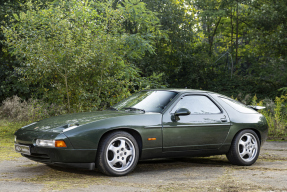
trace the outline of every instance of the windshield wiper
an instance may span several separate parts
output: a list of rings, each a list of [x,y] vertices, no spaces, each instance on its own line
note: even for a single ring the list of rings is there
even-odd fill
[[[108,110],[117,111],[119,110],[113,107],[109,107]]]
[[[145,110],[143,109],[135,108],[131,107],[127,107],[123,109],[137,110],[142,111],[144,114],[145,112]]]

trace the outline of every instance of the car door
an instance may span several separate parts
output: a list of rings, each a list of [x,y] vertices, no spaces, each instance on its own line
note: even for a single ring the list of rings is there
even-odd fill
[[[230,127],[230,121],[227,114],[209,95],[205,94],[193,94],[180,97],[176,103],[167,111],[163,115],[163,152],[172,151],[186,151],[191,150],[212,149],[216,149],[220,147],[224,141],[229,131]],[[185,108],[190,111],[190,115],[175,116],[175,112],[181,108]]]

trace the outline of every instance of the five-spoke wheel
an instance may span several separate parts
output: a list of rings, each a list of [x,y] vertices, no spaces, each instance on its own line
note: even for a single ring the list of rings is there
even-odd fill
[[[238,148],[239,154],[243,161],[249,162],[253,160],[256,157],[258,149],[258,144],[256,139],[254,135],[249,133],[246,133],[241,136],[241,137],[238,144]]]
[[[123,171],[127,170],[130,166],[132,166],[134,161],[135,155],[135,148],[133,144],[128,138],[122,137],[118,137],[114,139],[109,143],[108,150],[106,150],[106,157],[108,164],[113,170],[118,171]]]
[[[136,141],[132,135],[126,132],[121,131],[117,131],[109,134],[105,136],[100,144],[98,153],[97,158],[97,165],[100,170],[104,173],[109,175],[118,176],[126,175],[134,169],[137,163],[139,156],[139,152],[138,145]]]
[[[237,134],[233,140],[230,148],[228,153],[226,155],[229,161],[234,164],[239,165],[252,165],[257,159],[259,155],[260,147],[260,143],[259,139],[257,135],[254,131],[250,130],[243,130]]]

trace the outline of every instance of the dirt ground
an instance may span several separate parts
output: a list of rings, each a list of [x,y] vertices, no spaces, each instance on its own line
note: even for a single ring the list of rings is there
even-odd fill
[[[12,160],[0,161],[0,191],[70,191],[110,191],[114,192],[129,191],[287,191],[287,142],[266,142],[261,150],[260,157],[254,165],[247,167],[230,165],[225,156],[216,156],[200,158],[164,159],[156,160],[140,161],[133,173],[123,177],[109,177],[102,174],[97,170],[92,171],[86,170],[51,167],[40,163],[36,163],[19,156]]]

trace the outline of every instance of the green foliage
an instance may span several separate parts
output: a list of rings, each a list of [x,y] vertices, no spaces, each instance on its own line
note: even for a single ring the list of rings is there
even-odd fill
[[[2,30],[1,27],[0,28],[0,102],[8,97],[12,96],[12,95],[16,94],[24,98],[28,98],[30,96],[30,92],[29,88],[22,83],[18,81],[18,74],[16,73],[15,72],[13,67],[19,65],[19,62],[11,55],[2,41],[4,39],[4,35]],[[18,0],[9,0],[5,1],[0,1],[0,26],[5,22],[9,22],[9,18],[8,15],[12,15],[14,11],[15,12],[19,10],[19,5],[24,1]]]
[[[287,94],[287,87],[283,87],[277,90],[280,92],[282,92],[282,95]]]
[[[148,8],[154,12],[157,12],[158,18],[160,18],[160,29],[161,29],[167,32],[167,37],[156,41],[155,55],[147,54],[143,59],[139,61],[135,61],[135,64],[140,68],[143,73],[148,76],[155,72],[160,73],[164,73],[164,79],[167,85],[174,87],[176,83],[174,77],[178,77],[180,76],[179,72],[184,64],[188,63],[193,61],[194,52],[193,48],[195,47],[194,43],[196,43],[196,35],[192,28],[195,24],[194,15],[195,13],[191,6],[186,2],[181,0],[163,1],[157,1],[145,0],[144,2],[146,3]]]
[[[265,116],[268,123],[269,128],[268,132],[269,136],[269,138],[276,139],[286,139],[287,135],[287,95],[282,95],[279,97],[275,97],[275,102],[269,99],[267,99],[261,100],[258,104],[257,102],[256,94],[252,100],[252,105],[266,106],[266,109],[260,110],[259,112],[263,114]]]
[[[257,10],[264,5],[257,5],[250,1],[242,1],[204,0],[188,2],[179,0],[167,1],[156,1],[144,0],[147,4],[148,8],[158,13],[160,20],[162,30],[166,30],[168,35],[168,40],[163,39],[156,44],[156,55],[146,55],[141,61],[135,61],[135,64],[142,70],[144,74],[148,75],[154,72],[165,74],[164,79],[166,83],[169,87],[184,87],[198,89],[205,89],[222,93],[227,95],[250,94],[252,95],[257,94],[260,99],[267,97],[273,98],[278,95],[277,89],[286,86],[286,64],[285,60],[274,55],[270,57],[272,50],[258,46],[259,42],[265,44],[260,40],[265,34],[259,33],[258,26],[252,19],[255,13],[265,17],[267,16]],[[277,67],[281,70],[274,71]]]
[[[23,75],[22,81],[24,81],[28,84],[36,84],[41,88],[38,92],[43,93],[43,97],[46,101],[58,104],[65,103],[70,112],[72,108],[78,111],[83,111],[88,110],[94,107],[102,109],[127,96],[137,88],[142,88],[143,84],[137,85],[142,81],[139,74],[139,70],[130,63],[128,59],[134,59],[141,58],[147,52],[154,53],[153,41],[162,37],[163,33],[155,27],[158,25],[158,20],[154,13],[147,10],[144,3],[136,0],[124,2],[122,5],[118,5],[114,10],[112,6],[112,1],[104,2],[92,2],[66,1],[60,0],[49,4],[45,8],[40,4],[29,2],[25,4],[27,11],[18,14],[13,14],[15,24],[11,26],[7,25],[2,28],[6,38],[6,42],[9,47],[21,62],[21,66],[17,68],[17,72]],[[134,34],[126,31],[126,22],[132,23],[139,32]],[[152,80],[156,79],[151,77]]]

